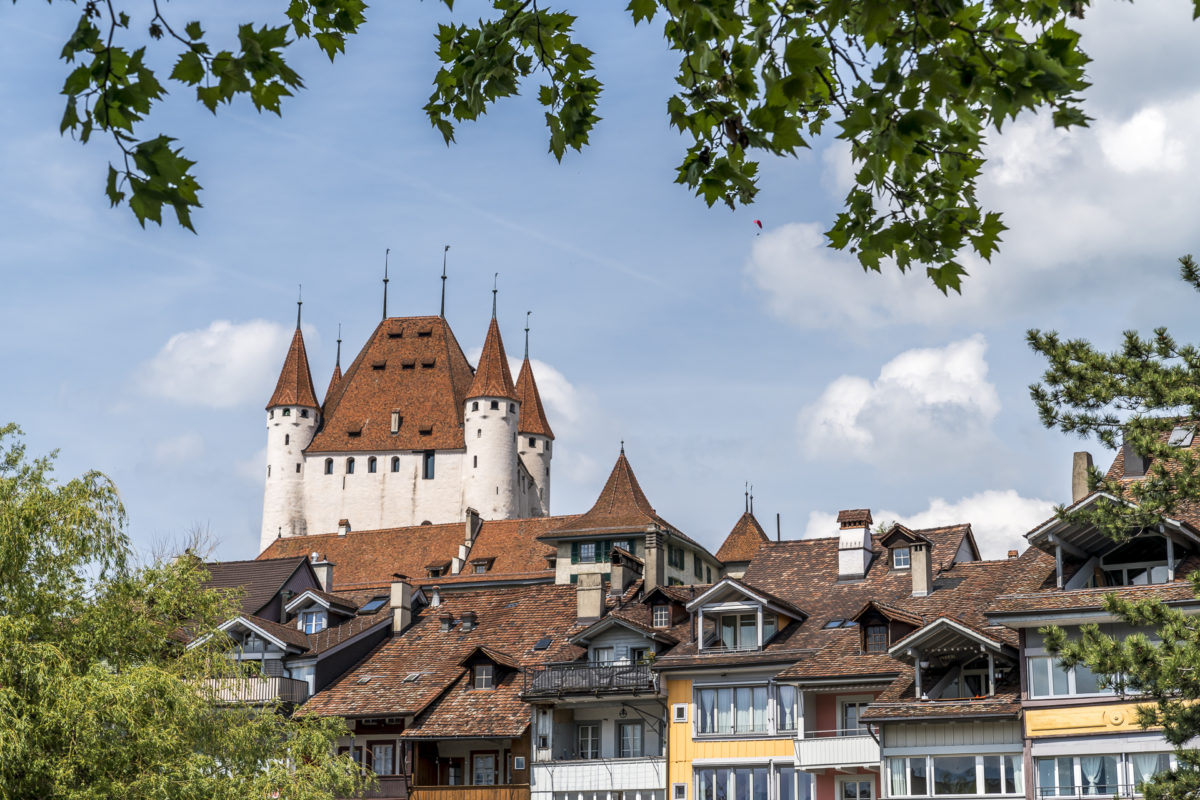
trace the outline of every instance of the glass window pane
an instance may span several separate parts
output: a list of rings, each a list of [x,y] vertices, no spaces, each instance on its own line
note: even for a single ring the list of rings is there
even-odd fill
[[[730,780],[730,770],[726,768],[716,769],[715,782],[714,800],[727,800]]]
[[[908,759],[910,774],[910,790],[912,795],[923,795],[928,794],[927,761],[925,757]]]
[[[778,697],[778,723],[777,728],[782,731],[797,730],[796,718],[797,710],[797,694],[795,686],[781,685],[777,687]]]
[[[745,732],[751,730],[752,716],[752,691],[750,687],[739,687],[734,690],[735,694],[736,717],[735,726],[737,732]]]
[[[778,787],[777,796],[777,800],[799,800],[796,796],[796,787],[795,776],[796,770],[792,767],[780,767],[778,770],[777,781]]]
[[[1064,795],[1070,795],[1075,793],[1074,772],[1074,759],[1070,757],[1060,757],[1055,760],[1057,766],[1057,777],[1059,792]]]
[[[731,716],[733,698],[733,693],[731,689],[717,689],[717,727],[716,732],[723,733],[733,732]]]
[[[889,765],[890,785],[890,794],[894,796],[906,795],[909,794],[907,787],[906,772],[906,759],[900,758],[893,758],[888,760]]]
[[[764,614],[763,627],[763,642],[765,643],[776,633],[777,627],[777,616],[774,614]]]
[[[1082,793],[1086,795],[1114,795],[1118,790],[1117,763],[1117,757],[1113,755],[1099,755],[1097,756],[1083,756],[1079,758],[1082,787]]]
[[[715,771],[711,769],[699,769],[695,771],[696,795],[697,800],[714,800],[714,795],[713,786],[715,775]]]
[[[736,648],[737,634],[737,617],[733,615],[726,615],[721,618],[721,642],[722,646],[728,649],[732,649]]]
[[[1053,686],[1053,694],[1057,696],[1069,694],[1067,671],[1055,660],[1052,662],[1051,667]]]
[[[1000,756],[983,756],[984,778],[984,793],[989,794],[998,794],[1003,792],[1003,781],[1002,760]]]
[[[934,794],[971,794],[976,793],[975,756],[970,756],[933,757],[934,781]]]
[[[1019,793],[1024,791],[1023,768],[1023,757],[1018,755],[1016,756],[1005,756],[1005,792],[1010,793]]]
[[[768,800],[768,767],[757,767],[752,769],[752,785],[751,800]]]
[[[1170,767],[1170,760],[1169,753],[1135,753],[1130,755],[1132,763],[1135,788],[1148,780],[1157,773],[1169,771]]]
[[[1050,692],[1048,676],[1048,665],[1049,659],[1042,657],[1032,657],[1028,659],[1029,666],[1029,670],[1032,681],[1032,697],[1044,697],[1049,696]]]
[[[768,691],[767,687],[753,687],[753,730],[756,732],[766,732],[768,728],[767,725],[767,707]]]
[[[751,614],[745,614],[740,616],[739,647],[757,647],[757,615]]]
[[[716,703],[716,694],[715,690],[709,689],[703,689],[699,691],[699,703],[700,709],[699,718],[699,733],[712,733],[717,732]]]
[[[1037,778],[1037,796],[1042,797],[1054,796],[1056,793],[1055,760],[1051,758],[1040,758],[1036,760]]]
[[[1081,664],[1074,667],[1075,685],[1075,693],[1080,694],[1088,694],[1097,693],[1101,691],[1098,678],[1091,670]]]

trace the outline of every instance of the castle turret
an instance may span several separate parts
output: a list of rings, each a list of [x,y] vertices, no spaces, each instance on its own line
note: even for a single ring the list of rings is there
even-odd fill
[[[465,506],[474,509],[485,519],[503,519],[517,516],[519,507],[517,442],[520,406],[496,320],[493,314],[486,337],[478,367],[464,403],[464,431],[466,450],[466,461],[464,465],[463,500]]]
[[[304,498],[304,450],[311,441],[320,421],[320,408],[315,394],[300,324],[300,316],[298,311],[297,326],[275,390],[267,406],[267,457],[263,521],[260,539],[260,553],[278,536],[294,536],[307,534]]]
[[[516,386],[516,394],[520,403],[521,412],[518,428],[518,452],[535,485],[536,496],[530,504],[531,516],[544,516],[550,514],[550,466],[552,455],[552,443],[554,436],[546,417],[528,354],[528,329],[526,329],[526,346],[525,357],[520,370]]]

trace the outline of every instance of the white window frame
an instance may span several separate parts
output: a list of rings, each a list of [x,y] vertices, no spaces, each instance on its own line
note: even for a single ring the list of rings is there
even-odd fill
[[[595,760],[601,758],[601,724],[599,720],[581,721],[576,723],[575,739],[576,743],[576,756],[582,760]],[[588,737],[590,746],[595,749],[584,751],[584,738],[582,734],[585,729],[593,730],[594,734]]]
[[[859,736],[870,735],[866,724],[861,722],[861,708],[859,711],[858,724],[854,731],[844,727],[845,723],[845,707],[853,705],[865,707],[875,699],[872,695],[855,695],[837,698],[836,705],[837,715],[836,719],[837,727],[837,736]]]
[[[1058,659],[1051,655],[1026,655],[1026,666],[1030,699],[1045,699],[1065,697],[1100,697],[1117,695],[1118,691],[1113,687],[1097,692],[1077,692],[1075,668],[1064,669],[1067,680],[1067,693],[1055,693],[1053,672]],[[1035,694],[1034,672],[1038,669],[1045,670],[1045,675],[1050,692],[1046,694]]]
[[[298,628],[306,634],[316,634],[327,628],[327,613],[322,609],[308,609],[301,612]]]
[[[671,798],[673,800],[687,800],[688,794],[688,783],[673,783]]]
[[[893,567],[896,569],[911,569],[911,548],[907,547],[898,547],[893,550]],[[903,562],[901,559],[901,554],[903,554]]]
[[[685,703],[676,703],[672,705],[672,723],[687,723],[689,715],[689,704]],[[685,784],[675,784],[678,785],[687,785]]]
[[[477,690],[490,690],[495,688],[495,673],[493,664],[478,664],[474,666],[473,675],[473,688]]]
[[[739,683],[741,684],[693,686],[693,705],[697,710],[693,717],[693,737],[703,739],[707,738],[746,737],[753,738],[774,735],[773,690],[769,683]],[[702,706],[700,694],[706,691],[712,691],[716,719],[720,720],[720,711],[716,706],[721,690],[728,690],[730,694],[729,716],[730,730],[700,731],[702,721],[700,710]],[[737,726],[738,706],[738,690],[751,690],[751,704],[749,708],[751,721],[750,729],[740,731]],[[753,695],[756,690],[765,691],[766,703],[764,709],[764,727],[760,730],[755,729],[753,723],[754,712]]]
[[[645,739],[645,727],[641,721],[619,721],[616,726],[616,757],[621,758],[643,758],[646,752]],[[636,753],[626,754],[625,749],[625,729],[638,730]]]
[[[837,776],[836,781],[835,796],[835,800],[843,800],[844,794],[844,785],[848,783],[866,784],[870,787],[869,800],[876,800],[877,794],[875,784],[875,778],[874,774],[869,773],[865,775],[859,774]]]
[[[660,604],[652,607],[652,623],[654,628],[665,628],[670,627],[671,619],[670,606],[666,604]]]
[[[948,795],[935,793],[935,780],[934,759],[944,757],[973,757],[975,761],[975,789],[967,795],[983,798],[1010,798],[1023,797],[1025,790],[1025,780],[1023,755],[1020,751],[980,754],[972,753],[968,752],[948,752],[924,756],[899,756],[886,758],[881,778],[881,782],[888,797],[961,797],[965,795]],[[1014,768],[1014,792],[985,793],[985,762],[986,758],[1008,758],[1013,760]],[[910,793],[912,783],[912,762],[922,762],[925,768],[926,792],[919,794]],[[891,784],[892,767],[895,762],[904,762],[904,772],[905,790],[902,794],[894,792]],[[1004,766],[1001,761],[1002,776]]]

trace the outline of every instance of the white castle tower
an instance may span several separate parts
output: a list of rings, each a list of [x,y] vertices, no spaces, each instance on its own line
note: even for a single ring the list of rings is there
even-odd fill
[[[463,472],[463,501],[465,506],[475,509],[485,519],[499,519],[519,516],[517,439],[520,414],[520,407],[495,316],[493,316],[488,329],[478,367],[464,403],[464,430],[466,449],[466,461]]]
[[[298,303],[297,326],[275,390],[267,406],[267,457],[262,530],[260,536],[260,551],[266,548],[275,537],[304,535],[308,533],[304,499],[305,463],[304,449],[309,445],[319,425],[321,416],[312,381],[304,342],[300,326],[300,303]]]
[[[529,358],[528,334],[529,330],[527,321],[524,360],[520,369],[516,386],[516,393],[520,403],[521,413],[518,429],[518,455],[536,489],[527,512],[531,516],[549,515],[550,501],[550,468],[554,435],[546,417]]]
[[[278,537],[461,522],[470,507],[486,520],[549,516],[549,477],[552,435],[527,358],[521,370],[519,389],[513,382],[494,312],[477,369],[471,367],[444,316],[384,317],[343,374],[339,356],[323,401],[317,403],[302,335],[297,329],[268,409],[267,471],[260,545],[263,549]]]

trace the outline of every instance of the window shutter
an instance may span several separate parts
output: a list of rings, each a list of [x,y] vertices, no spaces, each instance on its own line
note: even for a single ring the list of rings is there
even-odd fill
[[[579,563],[579,542],[576,541],[571,543],[571,563],[575,564]]]

